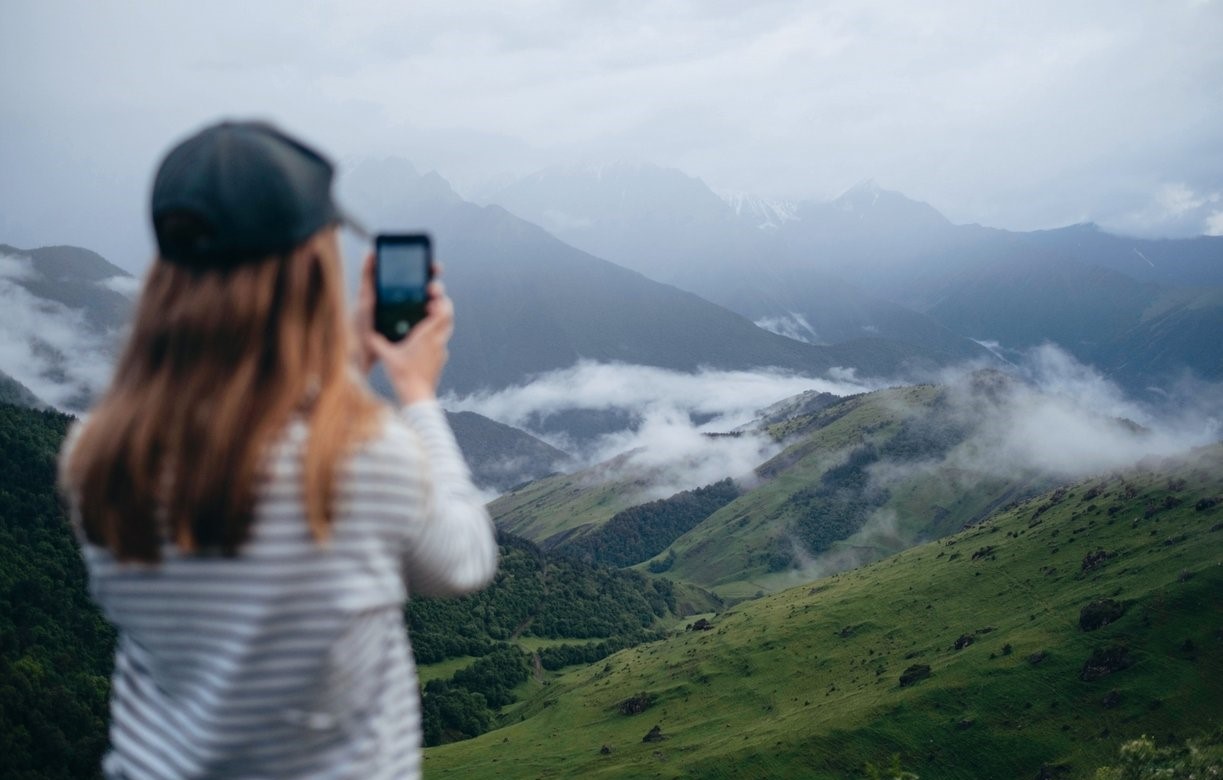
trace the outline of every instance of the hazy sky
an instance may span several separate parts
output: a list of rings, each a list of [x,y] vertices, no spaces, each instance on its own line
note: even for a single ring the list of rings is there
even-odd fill
[[[934,205],[953,220],[1026,230],[1092,220],[1125,232],[1179,236],[1223,229],[1223,0],[992,2],[973,0],[810,2],[365,2],[71,2],[3,0],[0,16],[6,39],[0,57],[0,242],[26,246],[71,242],[97,249],[125,267],[140,268],[148,243],[144,204],[154,164],[172,141],[219,115],[267,116],[316,141],[342,160],[396,154],[438,171],[469,196],[496,181],[555,163],[637,159],[680,168],[720,190],[744,190],[766,197],[826,199],[866,177]]]

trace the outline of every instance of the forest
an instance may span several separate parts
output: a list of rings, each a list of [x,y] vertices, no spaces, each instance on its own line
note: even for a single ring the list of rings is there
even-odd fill
[[[57,413],[0,404],[0,748],[7,778],[74,778],[94,775],[106,743],[106,716],[114,633],[87,595],[86,574],[55,486],[57,450],[73,418]]]
[[[498,536],[501,552],[498,576],[486,590],[458,599],[426,599],[410,602],[405,608],[407,625],[418,664],[429,664],[472,655],[478,659],[446,680],[432,680],[422,688],[425,744],[434,745],[478,735],[493,726],[498,709],[516,700],[512,689],[528,678],[530,657],[512,641],[522,637],[585,640],[545,647],[537,652],[542,669],[592,662],[621,649],[659,637],[653,628],[659,619],[678,611],[674,586],[668,579],[649,579],[640,574],[544,553],[529,541],[503,533]]]
[[[676,539],[693,528],[711,514],[739,496],[741,492],[730,478],[706,486],[677,493],[670,497],[649,502],[620,511],[600,527],[562,544],[560,548],[566,555],[586,561],[620,567],[631,566],[651,558],[664,550]]]

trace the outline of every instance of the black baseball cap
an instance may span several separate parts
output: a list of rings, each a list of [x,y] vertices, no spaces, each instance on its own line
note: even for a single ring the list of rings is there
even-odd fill
[[[330,223],[345,223],[364,236],[366,232],[340,209],[332,197],[334,166],[319,152],[264,121],[224,121],[204,129],[175,146],[162,161],[152,186],[151,213],[161,258],[168,262],[202,269],[227,268],[290,250]]]

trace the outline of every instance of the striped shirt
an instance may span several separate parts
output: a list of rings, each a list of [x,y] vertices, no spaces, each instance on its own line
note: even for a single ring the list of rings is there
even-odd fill
[[[236,557],[185,555],[168,545],[160,564],[118,564],[106,549],[83,544],[92,595],[119,631],[111,696],[111,749],[102,763],[105,776],[127,778],[416,778],[421,772],[421,721],[418,683],[402,615],[407,594],[460,594],[483,587],[496,572],[497,549],[492,526],[438,403],[416,403],[389,417],[381,432],[348,461],[338,477],[333,536],[324,546],[314,542],[305,521],[300,461],[308,430],[302,421],[290,425],[271,453],[268,478],[259,491],[251,537]]]

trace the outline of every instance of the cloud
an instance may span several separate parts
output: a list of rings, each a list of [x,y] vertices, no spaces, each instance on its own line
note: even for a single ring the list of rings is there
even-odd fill
[[[141,289],[143,283],[141,278],[134,276],[112,276],[98,282],[98,284],[133,300],[137,297]]]
[[[1206,219],[1204,225],[1203,234],[1211,236],[1223,236],[1223,208],[1209,215]]]
[[[636,500],[643,501],[667,497],[680,491],[706,485],[728,477],[744,483],[751,483],[753,469],[780,450],[780,446],[766,436],[755,433],[743,433],[712,437],[700,432],[687,416],[674,410],[653,409],[647,412],[637,428],[603,436],[589,456],[595,462],[613,461],[602,475],[606,480],[631,482],[635,486]]]
[[[801,342],[815,344],[819,343],[817,334],[805,317],[798,313],[791,312],[786,316],[765,317],[754,322],[755,325],[778,335],[784,336]]]
[[[497,391],[443,399],[444,406],[455,411],[470,410],[499,421],[525,429],[578,456],[584,466],[616,459],[603,473],[604,479],[628,479],[639,483],[641,496],[653,499],[729,477],[749,479],[753,468],[776,452],[777,444],[753,432],[718,437],[754,419],[762,408],[810,389],[844,396],[873,388],[845,370],[832,378],[808,377],[777,371],[706,371],[688,373],[646,366],[582,361],[569,368],[541,375],[529,383]],[[619,429],[582,438],[543,429],[542,422],[575,411],[611,413],[606,418],[621,422]]]
[[[1059,480],[1071,480],[1133,466],[1146,457],[1176,455],[1223,438],[1223,386],[1188,377],[1169,382],[1170,389],[1158,405],[1135,401],[1109,379],[1056,345],[1048,344],[1025,350],[1007,352],[1012,361],[1005,372],[947,371],[938,379],[947,389],[944,408],[913,407],[901,410],[913,417],[936,415],[937,425],[966,432],[961,442],[939,459],[918,463],[879,462],[872,468],[879,487],[889,487],[911,477],[914,471],[928,473],[951,467],[969,490],[980,479],[1036,475]]]
[[[803,376],[782,371],[734,371],[712,370],[690,373],[639,365],[580,361],[570,368],[546,373],[525,384],[500,390],[444,399],[447,407],[454,410],[471,410],[511,425],[523,426],[534,416],[552,414],[571,409],[607,410],[620,409],[642,414],[656,408],[682,411],[709,418],[698,429],[704,432],[729,430],[751,419],[757,410],[781,399],[811,389],[842,395],[862,392],[873,386],[845,373],[834,379]]]
[[[926,493],[944,491],[950,499],[967,495],[984,483],[1001,481],[1038,486],[1067,482],[1134,467],[1148,458],[1183,455],[1197,447],[1223,440],[1223,386],[1188,378],[1174,383],[1165,404],[1157,408],[1135,402],[1095,370],[1080,363],[1058,347],[1047,345],[1021,353],[1009,373],[968,371],[943,377],[946,390],[942,405],[905,405],[896,410],[911,421],[933,423],[939,432],[961,431],[958,442],[941,454],[917,459],[886,457],[868,466],[868,491],[907,496],[906,489],[919,484]],[[795,569],[786,581],[804,581],[868,563],[921,541],[912,535],[927,522],[926,518],[902,517],[903,501],[875,508],[858,531],[817,556],[795,555]],[[780,539],[801,548],[784,528]]]
[[[42,400],[66,411],[82,411],[110,379],[114,354],[115,334],[97,331],[86,323],[83,313],[69,308],[59,303],[34,296],[19,283],[34,276],[29,257],[0,256],[0,307],[5,313],[0,323],[0,369],[24,385]]]
[[[1164,182],[1155,189],[1147,201],[1129,212],[1116,215],[1104,220],[1104,225],[1110,229],[1133,235],[1216,235],[1223,231],[1223,193],[1209,185],[1196,188],[1185,182]]]
[[[38,276],[29,257],[6,255],[0,255],[0,279],[15,282],[31,280]]]
[[[943,209],[953,220],[1027,229],[1129,214],[1168,181],[1217,190],[1223,173],[1216,105],[1223,74],[1220,4],[1080,2],[986,3],[958,0],[929,2],[585,3],[483,2],[407,4],[390,0],[312,2],[307,12],[288,0],[248,3],[65,3],[17,3],[5,20],[18,34],[0,52],[0,69],[24,76],[0,81],[0,101],[10,109],[0,161],[7,182],[0,200],[0,239],[27,245],[71,242],[95,248],[126,267],[142,267],[151,254],[143,211],[149,174],[171,140],[220,115],[272,117],[321,144],[337,158],[402,155],[467,187],[501,174],[523,175],[546,165],[584,159],[646,158],[697,175],[715,187],[790,198],[827,197],[868,175]]]

